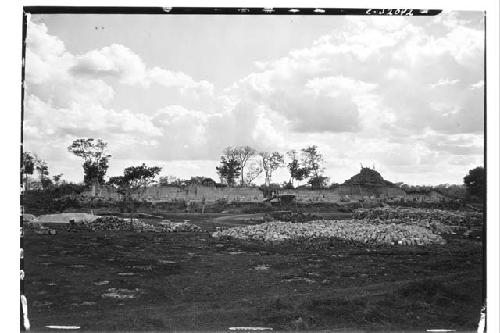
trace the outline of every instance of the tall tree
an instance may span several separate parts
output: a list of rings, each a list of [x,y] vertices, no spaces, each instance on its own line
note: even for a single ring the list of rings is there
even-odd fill
[[[42,189],[44,189],[51,185],[51,181],[49,175],[48,166],[46,162],[40,158],[35,154],[34,157],[34,166],[39,175],[39,178]]]
[[[35,170],[35,156],[29,152],[23,152],[22,159],[22,174],[24,175],[25,189],[26,190],[28,190],[28,175],[33,175],[33,174]]]
[[[226,155],[221,157],[220,165],[215,168],[222,181],[225,181],[228,186],[234,186],[237,178],[241,172],[241,166],[237,160],[232,156],[228,156]]]
[[[316,145],[313,145],[308,147],[301,150],[302,156],[301,162],[303,166],[307,171],[307,174],[310,178],[308,182],[314,188],[318,188],[325,187],[327,182],[328,182],[328,178],[323,176],[324,168],[321,164],[325,162],[324,161],[322,154],[320,154]]]
[[[263,171],[263,165],[261,160],[256,160],[258,161],[251,161],[251,162],[248,166],[247,171],[245,175],[245,184],[247,185],[251,185],[251,184]]]
[[[466,187],[466,194],[468,198],[475,197],[479,198],[480,200],[484,200],[485,196],[485,171],[483,167],[479,166],[469,171],[469,172],[464,178],[464,184]]]
[[[124,203],[131,203],[133,194],[140,196],[148,187],[156,182],[155,179],[161,171],[161,167],[154,166],[150,167],[143,163],[141,166],[131,166],[124,169],[123,176],[110,177],[108,183],[117,189],[118,193],[122,194]]]
[[[287,165],[288,169],[289,170],[291,179],[290,178],[290,183],[293,188],[293,180],[300,181],[301,181],[308,177],[308,169],[301,166],[300,161],[299,163],[298,155],[297,151],[293,150],[290,151],[286,153],[290,161]]]
[[[269,186],[271,182],[272,173],[284,165],[284,156],[278,152],[271,152],[273,153],[266,152],[262,152],[258,154],[262,157],[262,166],[264,170],[265,174],[265,182],[266,186]]]
[[[111,156],[107,152],[107,143],[101,139],[87,138],[81,138],[74,141],[68,148],[68,151],[79,157],[83,158],[84,162],[83,164],[84,174],[84,184],[93,186],[93,191],[95,194],[95,184],[104,184],[104,177],[109,167],[108,163]]]
[[[240,185],[243,186],[244,184],[244,169],[247,163],[252,157],[256,155],[256,150],[251,147],[247,146],[237,146],[233,148],[229,147],[228,148],[232,149],[231,155],[233,155],[235,159],[239,164],[241,168],[240,177],[241,175]]]

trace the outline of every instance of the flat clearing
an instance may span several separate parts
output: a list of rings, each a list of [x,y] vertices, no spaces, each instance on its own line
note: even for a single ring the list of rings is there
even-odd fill
[[[225,330],[233,326],[264,326],[279,330],[333,330],[368,330],[439,329],[476,330],[482,304],[482,245],[480,241],[445,235],[448,244],[422,247],[360,247],[339,242],[315,248],[301,248],[289,245],[266,246],[236,241],[219,241],[211,238],[208,233],[67,232],[65,226],[57,225],[57,235],[39,235],[30,230],[25,232],[25,288],[33,331],[47,330],[46,325],[78,325],[83,330]],[[175,214],[174,220],[186,219],[211,231],[217,226],[242,225],[250,223],[240,217],[221,214]]]

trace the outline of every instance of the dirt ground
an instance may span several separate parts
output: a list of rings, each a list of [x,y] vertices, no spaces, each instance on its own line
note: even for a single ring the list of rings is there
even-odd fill
[[[482,303],[482,245],[480,241],[460,238],[456,236],[448,237],[446,245],[423,247],[390,247],[368,248],[336,242],[312,248],[300,248],[290,245],[267,246],[233,241],[218,241],[210,238],[209,233],[172,233],[166,234],[119,232],[69,232],[59,225],[57,235],[40,235],[28,230],[25,235],[25,288],[33,331],[43,331],[47,325],[74,325],[82,327],[80,331],[179,330],[225,331],[234,326],[264,326],[279,330],[397,330],[454,329],[460,331],[475,331],[479,320]],[[254,222],[241,216],[188,214],[176,214],[169,217],[173,220],[189,220],[211,231],[217,226],[235,226]],[[119,299],[107,296],[126,289],[130,298]]]

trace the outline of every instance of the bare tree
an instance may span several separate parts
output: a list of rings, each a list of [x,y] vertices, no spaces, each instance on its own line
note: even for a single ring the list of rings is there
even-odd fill
[[[235,159],[239,164],[241,168],[241,186],[245,185],[244,184],[244,169],[247,163],[252,157],[256,155],[256,150],[251,147],[247,146],[239,146],[232,148],[232,152]]]
[[[34,165],[35,169],[39,174],[41,187],[44,189],[51,184],[51,179],[50,181],[49,175],[48,166],[46,162],[40,158],[35,154],[34,155]]]
[[[263,169],[265,173],[265,180],[266,186],[269,186],[271,182],[272,173],[284,165],[284,156],[278,152],[271,152],[273,153],[265,152],[260,152],[259,154],[262,158],[262,163]]]
[[[254,160],[249,164],[247,169],[248,169],[245,176],[245,184],[249,185],[262,173],[264,169],[263,168],[262,161],[260,160]]]

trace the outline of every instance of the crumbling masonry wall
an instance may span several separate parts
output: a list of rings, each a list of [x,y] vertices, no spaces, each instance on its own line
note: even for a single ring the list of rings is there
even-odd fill
[[[225,187],[219,188],[215,187],[197,186],[192,186],[181,187],[165,186],[155,186],[148,188],[143,194],[134,196],[136,199],[154,202],[177,202],[181,201],[190,202],[202,202],[203,200],[208,203],[224,200],[228,202],[262,202],[264,198],[263,192],[255,187]],[[342,185],[334,189],[323,189],[319,190],[303,189],[292,189],[288,190],[284,189],[278,191],[279,194],[295,194],[297,202],[338,202],[343,199],[356,200],[366,198],[378,198],[382,199],[393,198],[400,198],[405,197],[405,193],[402,189],[394,187],[366,187]],[[103,186],[96,189],[96,196],[100,198],[119,200],[120,196],[113,187]],[[90,192],[85,195],[91,196]]]
[[[380,187],[381,186],[368,187],[342,185],[334,189],[311,190],[309,189],[300,189],[282,190],[278,192],[281,194],[292,194],[296,196],[296,202],[338,202],[343,199],[354,200],[369,198],[387,199],[392,198],[401,198],[405,196],[405,192],[400,188],[384,186]]]
[[[155,186],[148,189],[142,196],[145,200],[156,202],[164,202],[187,201],[200,202],[204,200],[207,202],[214,202],[218,200],[226,200],[229,202],[260,202],[264,200],[263,193],[258,188],[246,187],[237,187],[233,188],[229,187],[220,188],[200,186],[173,187],[169,186]]]

